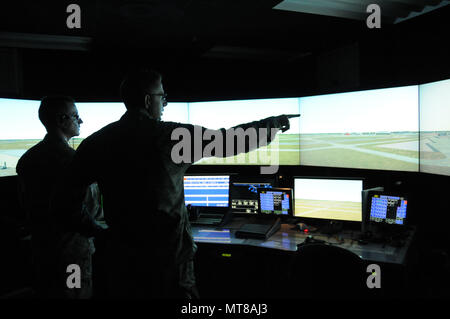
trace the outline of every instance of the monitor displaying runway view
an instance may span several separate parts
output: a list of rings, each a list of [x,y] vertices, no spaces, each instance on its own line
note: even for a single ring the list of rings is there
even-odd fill
[[[294,179],[294,216],[299,217],[324,219],[350,221],[362,221],[362,200],[363,180],[343,178],[339,179],[333,179],[306,177],[298,177]]]

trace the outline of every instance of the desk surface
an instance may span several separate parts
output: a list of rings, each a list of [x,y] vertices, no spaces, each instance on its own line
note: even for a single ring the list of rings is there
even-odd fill
[[[363,245],[359,244],[357,240],[360,234],[360,231],[355,231],[345,230],[335,235],[327,235],[316,232],[307,234],[293,229],[293,225],[287,224],[282,224],[280,230],[266,240],[236,238],[235,233],[244,222],[245,224],[246,218],[234,218],[230,224],[223,227],[193,225],[192,228],[194,239],[196,243],[211,243],[220,244],[243,245],[277,249],[294,253],[297,249],[297,244],[301,243],[310,235],[317,239],[323,240],[330,244],[335,245],[350,250],[359,256],[364,260],[383,263],[401,264],[405,263],[406,254],[411,243],[414,231],[410,232],[409,236],[402,247],[396,247],[379,243],[370,243]]]

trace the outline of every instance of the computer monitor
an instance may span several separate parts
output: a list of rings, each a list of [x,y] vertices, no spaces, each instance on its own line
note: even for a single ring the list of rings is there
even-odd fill
[[[0,177],[5,176],[16,175],[16,167],[19,160],[26,151],[41,141],[46,134],[46,130],[39,119],[38,112],[41,102],[40,100],[10,99],[0,98]],[[83,122],[80,128],[80,135],[71,139],[69,143],[72,147],[76,149],[83,139],[110,123],[119,120],[126,110],[123,103],[81,103],[75,102],[79,114]]]
[[[250,176],[232,175],[230,178],[230,202],[231,208],[233,213],[240,214],[248,214],[253,215],[258,213],[258,188],[267,188],[269,189],[273,187],[275,182],[275,178],[267,178],[259,176]]]
[[[258,188],[259,206],[258,214],[269,216],[269,215],[278,216],[292,216],[292,189],[288,188]]]
[[[395,195],[383,193],[379,193],[377,194],[373,194],[370,200],[371,201],[370,212],[369,218],[370,222],[380,223],[394,225],[404,225],[406,221],[407,213],[408,201],[406,196],[400,195]]]
[[[311,177],[294,177],[294,200],[295,204],[294,213],[295,217],[348,221],[354,221],[361,222],[362,218],[362,201],[363,179],[357,178],[333,178]]]
[[[229,203],[229,185],[230,175],[184,175],[184,190],[185,204],[194,206],[217,207],[228,207]]]

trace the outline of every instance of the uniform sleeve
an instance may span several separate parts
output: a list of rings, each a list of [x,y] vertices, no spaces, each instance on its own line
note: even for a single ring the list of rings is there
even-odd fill
[[[84,200],[84,204],[86,207],[88,212],[95,220],[99,220],[103,219],[104,215],[103,214],[103,209],[101,203],[101,196],[99,188],[97,183],[90,184],[87,188],[86,196]]]

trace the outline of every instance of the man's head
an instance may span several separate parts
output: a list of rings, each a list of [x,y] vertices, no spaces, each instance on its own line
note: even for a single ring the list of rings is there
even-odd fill
[[[80,133],[80,124],[83,122],[79,116],[74,100],[67,96],[47,96],[42,99],[39,110],[39,118],[48,132],[58,132],[65,136],[68,139],[74,136],[78,136]]]
[[[151,117],[157,120],[160,120],[164,108],[167,104],[166,97],[162,84],[162,75],[153,70],[140,70],[138,71],[134,71],[128,74],[122,82],[120,89],[121,96],[124,103],[128,110],[137,109],[143,109],[147,111]]]

